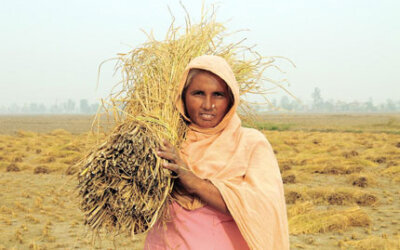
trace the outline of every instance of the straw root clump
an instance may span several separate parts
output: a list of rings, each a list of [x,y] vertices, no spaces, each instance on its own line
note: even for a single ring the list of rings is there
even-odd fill
[[[282,176],[282,180],[284,184],[292,183],[296,183],[296,175],[293,173],[289,172],[285,172]]]
[[[80,205],[85,215],[85,223],[95,230],[103,228],[113,231],[124,231],[129,228],[135,234],[144,232],[154,224],[172,186],[171,177],[168,171],[160,166],[161,161],[156,155],[155,151],[159,146],[158,141],[146,127],[139,123],[122,124],[113,131],[106,142],[101,145],[86,158],[83,169],[79,176],[79,182],[80,194],[83,198]]]
[[[11,163],[11,164],[7,166],[6,171],[9,172],[19,172],[20,170],[20,169],[17,164],[13,163]]]
[[[35,167],[35,168],[33,172],[35,174],[49,174],[51,172],[49,168],[47,166],[41,165],[43,166],[39,166]]]
[[[374,186],[377,184],[374,177],[369,173],[360,173],[356,174],[353,174],[348,177],[348,182],[352,184],[353,186],[357,186],[363,188]]]

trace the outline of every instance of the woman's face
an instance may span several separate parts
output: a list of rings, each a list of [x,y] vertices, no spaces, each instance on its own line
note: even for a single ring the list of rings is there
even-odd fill
[[[195,75],[186,90],[184,99],[186,111],[189,117],[193,123],[202,128],[211,128],[218,125],[230,108],[230,96],[228,87],[224,81],[219,77],[211,73],[205,72],[201,72]]]

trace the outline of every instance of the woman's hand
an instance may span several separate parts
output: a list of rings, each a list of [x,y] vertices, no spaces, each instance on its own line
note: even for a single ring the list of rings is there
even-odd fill
[[[176,173],[179,179],[181,185],[185,188],[188,193],[197,195],[205,202],[219,211],[226,214],[230,214],[230,213],[219,191],[210,181],[201,179],[188,169],[186,162],[180,157],[179,153],[174,146],[170,144],[167,140],[164,140],[162,147],[157,152],[158,156],[166,160],[162,166]]]
[[[196,176],[193,172],[189,170],[187,165],[185,161],[180,157],[179,153],[173,145],[166,140],[164,140],[161,148],[157,152],[158,156],[166,160],[166,161],[162,163],[162,166],[176,173],[179,179],[181,184],[183,185],[187,192],[191,193],[195,193],[198,186],[202,180],[202,179]]]

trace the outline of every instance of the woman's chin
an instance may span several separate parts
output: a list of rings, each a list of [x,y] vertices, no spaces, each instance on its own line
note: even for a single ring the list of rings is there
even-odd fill
[[[200,119],[195,122],[195,123],[198,127],[203,128],[212,128],[218,125],[218,124],[219,123],[214,120],[206,120]]]

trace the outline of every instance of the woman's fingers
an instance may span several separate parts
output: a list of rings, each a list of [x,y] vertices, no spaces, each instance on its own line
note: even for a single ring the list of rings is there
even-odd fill
[[[165,141],[165,138],[160,146],[159,151],[163,151],[174,152],[175,148],[166,140]]]
[[[163,141],[163,145],[161,145],[161,148],[157,151],[160,152],[161,152],[173,154],[176,156],[175,158],[177,158],[178,154],[177,151],[173,145],[168,142],[168,141],[164,139]]]
[[[167,160],[172,161],[175,163],[176,163],[178,159],[177,158],[176,154],[174,153],[169,152],[165,151],[160,151],[160,149],[157,153],[158,156],[162,158]]]
[[[179,171],[180,169],[178,165],[173,163],[167,162],[166,162],[162,163],[162,165],[163,167],[175,172],[175,173],[179,175]]]
[[[163,167],[172,171],[176,173],[178,177],[182,178],[183,176],[187,176],[188,170],[177,164],[168,162],[163,162],[162,165]]]
[[[163,143],[162,148],[161,148],[157,151],[157,155],[162,158],[169,161],[168,164],[172,164],[175,165],[171,167],[177,166],[176,167],[175,170],[171,169],[172,170],[176,172],[180,169],[187,169],[187,167],[185,163],[180,157],[180,156],[175,147],[166,140],[163,140]]]

